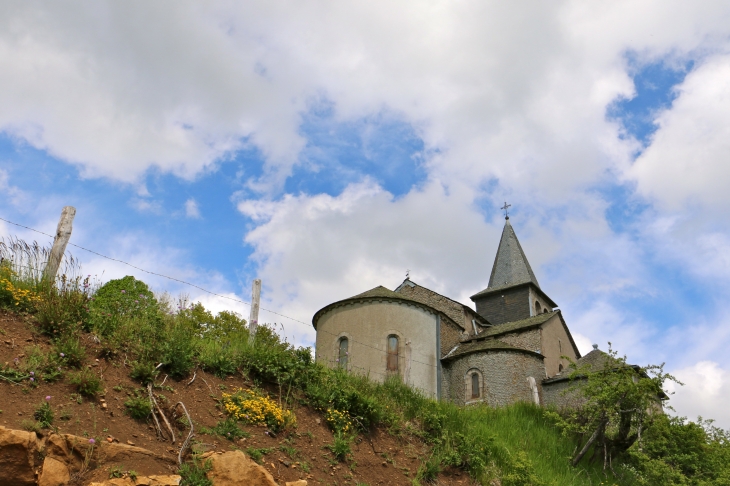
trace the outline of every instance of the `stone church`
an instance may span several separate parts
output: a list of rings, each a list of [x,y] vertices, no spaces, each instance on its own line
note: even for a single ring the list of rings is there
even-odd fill
[[[507,216],[487,288],[471,296],[475,309],[421,286],[407,278],[393,291],[381,286],[325,306],[313,316],[313,325],[316,331],[316,359],[329,365],[368,375],[372,379],[381,381],[390,375],[398,375],[407,383],[421,390],[428,396],[461,404],[484,403],[497,407],[519,401],[531,401],[542,405],[558,400],[559,395],[550,389],[564,386],[561,373],[570,363],[565,357],[578,361],[581,356],[557,305],[541,288]]]

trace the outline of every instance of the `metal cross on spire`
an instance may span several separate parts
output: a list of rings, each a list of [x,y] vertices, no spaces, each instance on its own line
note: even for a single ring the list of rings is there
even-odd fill
[[[408,268],[406,271],[406,279],[408,280],[410,277],[410,271]]]
[[[508,208],[511,207],[511,204],[507,204],[507,203],[505,200],[504,206],[501,208],[500,209],[505,211],[505,219],[507,220],[509,219],[508,212]]]

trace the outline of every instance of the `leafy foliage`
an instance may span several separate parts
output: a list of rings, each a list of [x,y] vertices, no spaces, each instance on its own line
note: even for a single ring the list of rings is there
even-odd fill
[[[110,336],[120,325],[122,320],[135,318],[148,321],[159,321],[159,306],[153,294],[145,283],[129,275],[121,279],[111,280],[98,289],[89,303],[89,310],[88,329],[96,332],[103,336]]]
[[[152,404],[148,398],[140,396],[136,396],[129,399],[124,402],[125,406],[130,417],[140,420],[147,418],[152,412]]]
[[[93,398],[103,391],[103,383],[99,377],[90,369],[87,368],[69,375],[69,382],[76,386],[78,393],[87,397]]]

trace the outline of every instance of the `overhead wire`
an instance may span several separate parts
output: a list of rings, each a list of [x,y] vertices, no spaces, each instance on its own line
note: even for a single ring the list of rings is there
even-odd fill
[[[140,271],[148,274],[160,277],[186,285],[190,286],[209,294],[218,297],[250,306],[250,303],[239,299],[214,292],[187,281],[148,270],[118,259],[103,254],[71,242],[67,244],[108,260],[123,264]],[[54,236],[34,228],[11,221],[4,218],[0,217],[1,221],[41,234],[50,238],[55,238]],[[260,306],[260,309],[267,312],[309,327],[311,324],[266,308]],[[354,343],[370,348],[387,355],[387,352],[382,349],[375,346],[352,339]],[[411,359],[412,362],[431,367],[437,368],[439,366],[413,359]],[[316,332],[320,332],[334,336],[340,335],[323,330],[315,329]],[[430,357],[421,353],[416,353],[422,356]]]

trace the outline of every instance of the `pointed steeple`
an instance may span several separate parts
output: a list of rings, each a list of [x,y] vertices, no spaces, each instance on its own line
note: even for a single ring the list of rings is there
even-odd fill
[[[507,216],[499,245],[489,280],[488,289],[516,285],[530,282],[539,288],[539,285],[525,254],[520,244]]]

